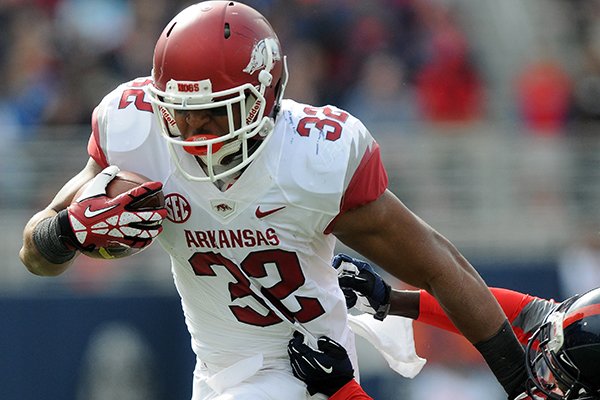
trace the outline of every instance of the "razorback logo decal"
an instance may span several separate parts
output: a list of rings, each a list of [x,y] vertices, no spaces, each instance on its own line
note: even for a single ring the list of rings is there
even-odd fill
[[[273,38],[265,38],[257,43],[254,47],[251,54],[251,58],[247,66],[242,70],[250,75],[261,69],[266,68],[268,72],[271,69],[272,65],[267,65],[268,59],[268,53],[270,50],[272,61],[277,61],[281,59],[281,54],[277,40]]]
[[[228,200],[211,200],[211,206],[214,212],[215,212],[221,216],[224,217],[228,216],[234,213],[236,207],[235,202]]]

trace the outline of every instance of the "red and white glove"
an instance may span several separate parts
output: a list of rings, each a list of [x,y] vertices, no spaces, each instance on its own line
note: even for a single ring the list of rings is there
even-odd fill
[[[116,245],[123,245],[135,248],[142,248],[148,245],[163,230],[161,225],[168,212],[165,208],[146,208],[137,211],[132,205],[162,190],[162,184],[158,182],[147,182],[124,193],[114,198],[106,196],[106,187],[112,181],[119,171],[118,166],[109,166],[96,176],[92,180],[81,196],[73,201],[67,208],[59,213],[59,221],[61,229],[61,238],[63,242],[79,250],[90,251],[102,247],[108,247]]]

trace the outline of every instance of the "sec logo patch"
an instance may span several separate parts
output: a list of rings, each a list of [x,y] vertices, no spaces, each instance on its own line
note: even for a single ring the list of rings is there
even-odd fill
[[[187,221],[191,215],[191,207],[189,202],[181,195],[177,193],[172,193],[165,196],[165,206],[168,212],[166,217],[171,221],[175,223],[183,223]]]

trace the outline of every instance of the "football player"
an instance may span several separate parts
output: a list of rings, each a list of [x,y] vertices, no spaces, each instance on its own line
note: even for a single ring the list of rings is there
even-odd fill
[[[507,315],[519,340],[527,349],[526,366],[529,378],[526,392],[517,397],[518,399],[537,398],[563,400],[600,400],[600,288],[570,298],[560,303],[501,288],[490,288]],[[348,306],[371,314],[382,321],[388,314],[410,318],[455,333],[459,332],[433,296],[422,290],[393,290],[372,267],[369,263],[343,254],[337,254],[333,260],[333,265],[338,271],[340,285],[346,297]],[[323,390],[317,377],[333,376],[340,377],[339,382],[332,378],[332,386],[327,388],[339,400],[368,398],[353,380],[353,374],[344,361],[343,350],[338,348],[326,338],[320,338],[319,343],[327,343],[326,347],[319,345],[317,351],[296,337],[289,344],[289,351],[296,376],[307,382],[309,388],[313,386]],[[323,374],[320,364],[334,369],[335,373]]]
[[[58,192],[47,207],[32,217],[25,227],[20,259],[33,274],[49,276],[60,274],[72,265],[79,251],[118,244],[145,247],[156,238],[171,256],[171,267],[198,362],[193,379],[193,399],[307,399],[306,386],[292,375],[286,349],[293,332],[299,329],[307,338],[327,336],[344,346],[356,366],[353,332],[349,329],[345,300],[330,262],[337,239],[387,269],[394,276],[431,293],[448,311],[454,324],[478,349],[508,394],[520,391],[525,382],[524,353],[498,303],[473,267],[448,240],[411,212],[387,187],[388,181],[377,143],[359,119],[332,105],[318,107],[283,98],[287,77],[286,60],[277,36],[268,21],[253,8],[235,1],[204,1],[185,8],[168,23],[156,43],[151,74],[122,84],[103,98],[93,113],[87,165]],[[112,200],[102,191],[119,169],[141,173],[152,180]],[[141,214],[133,207],[138,200],[159,190],[164,191],[166,207]],[[96,191],[73,200],[73,195],[89,179]],[[405,255],[399,265],[397,252]]]

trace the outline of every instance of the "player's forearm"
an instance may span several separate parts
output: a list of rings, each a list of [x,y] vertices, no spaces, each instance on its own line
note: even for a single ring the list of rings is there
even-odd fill
[[[455,247],[442,237],[438,237],[438,246],[442,249],[437,252],[446,255],[447,260],[444,268],[438,271],[436,275],[428,281],[428,285],[423,287],[436,298],[446,315],[467,339],[473,344],[490,338],[496,333],[506,318],[500,306],[481,277]]]
[[[39,223],[47,218],[52,218],[56,216],[56,212],[48,208],[34,215],[27,224],[24,230],[23,237],[23,244],[19,254],[20,260],[31,273],[41,276],[55,276],[64,272],[73,263],[74,258],[62,263],[52,263],[41,254],[33,238],[35,230]]]
[[[68,181],[59,191],[48,206],[43,210],[34,215],[29,221],[26,226],[23,233],[23,245],[20,251],[19,256],[22,262],[31,273],[42,276],[55,276],[61,274],[72,264],[74,260],[80,253],[78,251],[73,258],[66,260],[53,262],[44,256],[36,244],[34,238],[34,233],[40,222],[46,219],[56,217],[58,211],[66,209],[79,189],[102,169],[91,157],[82,171]]]
[[[446,285],[442,284],[434,284],[431,291],[443,307],[449,318],[465,337],[473,343],[509,396],[513,398],[524,390],[527,373],[525,369],[525,353],[517,339],[506,316],[489,289],[478,275],[465,270],[460,279]],[[462,295],[461,296],[451,295],[452,288]],[[465,308],[471,312],[464,312]]]

